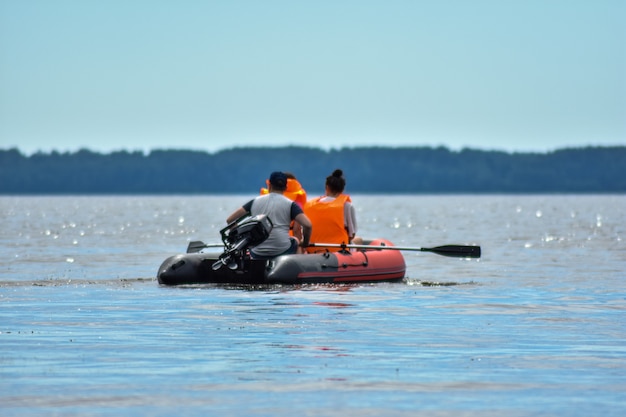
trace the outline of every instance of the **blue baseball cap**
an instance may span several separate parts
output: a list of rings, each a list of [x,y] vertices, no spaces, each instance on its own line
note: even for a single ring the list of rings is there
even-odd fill
[[[269,180],[270,184],[275,187],[279,189],[283,189],[286,187],[287,181],[287,177],[285,173],[278,171],[276,171],[271,173]]]

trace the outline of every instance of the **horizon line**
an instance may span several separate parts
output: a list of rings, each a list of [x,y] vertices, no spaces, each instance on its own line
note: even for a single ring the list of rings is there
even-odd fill
[[[297,148],[317,150],[328,152],[359,149],[445,149],[451,152],[473,151],[492,152],[511,154],[547,154],[565,150],[576,150],[594,148],[625,148],[626,144],[603,144],[569,145],[543,150],[509,150],[494,148],[486,148],[465,146],[461,147],[454,147],[446,145],[348,145],[337,147],[331,147],[288,144],[290,145],[236,145],[210,150],[205,148],[185,147],[177,147],[125,148],[113,148],[108,150],[98,149],[88,146],[65,148],[38,149],[33,151],[27,151],[17,146],[0,147],[0,151],[7,151],[16,150],[21,154],[27,157],[38,154],[74,154],[84,151],[99,154],[108,155],[118,153],[140,153],[148,155],[154,152],[172,151],[185,152],[194,152],[212,154],[216,154],[221,152],[245,149],[280,149]]]

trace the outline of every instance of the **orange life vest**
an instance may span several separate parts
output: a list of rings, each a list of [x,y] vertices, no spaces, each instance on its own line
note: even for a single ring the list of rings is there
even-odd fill
[[[316,198],[307,202],[304,208],[305,215],[309,218],[313,226],[310,241],[313,243],[326,243],[339,244],[343,243],[350,244],[350,238],[345,223],[344,207],[346,202],[351,202],[350,196],[343,194],[328,202],[319,201],[325,197]],[[340,248],[328,248],[315,246],[307,249],[309,253],[330,251],[335,252],[341,250]]]

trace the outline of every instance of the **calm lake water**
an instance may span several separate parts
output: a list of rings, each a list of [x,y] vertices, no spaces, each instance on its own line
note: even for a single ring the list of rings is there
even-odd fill
[[[167,256],[184,251],[190,239],[217,243],[227,215],[251,196],[0,197],[0,252],[5,257],[0,272],[0,412],[1,416],[338,416],[624,416],[626,412],[626,196],[523,196],[352,196],[358,210],[359,234],[367,238],[384,237],[399,245],[414,247],[448,244],[478,244],[484,252],[481,260],[464,260],[406,250],[407,282],[375,285],[244,288],[210,286],[162,287],[154,280],[158,267]]]

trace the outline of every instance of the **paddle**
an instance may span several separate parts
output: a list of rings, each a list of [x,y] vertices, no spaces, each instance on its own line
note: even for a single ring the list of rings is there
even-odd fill
[[[393,250],[431,252],[444,256],[463,258],[481,258],[481,250],[480,246],[449,245],[445,245],[432,248],[414,247],[387,246],[371,245],[339,244],[312,243],[308,246],[313,247],[345,248],[362,249]]]
[[[196,253],[201,251],[202,249],[212,247],[219,247],[223,248],[224,244],[223,243],[215,244],[205,244],[204,242],[200,241],[191,241],[188,246],[187,251],[187,253]]]

